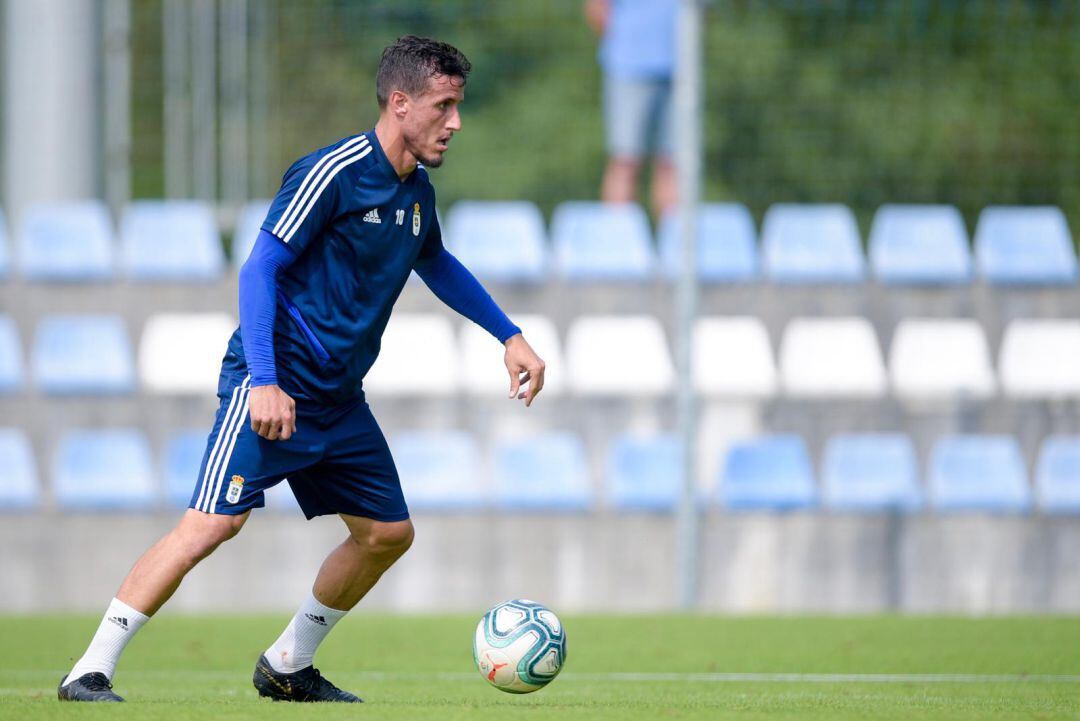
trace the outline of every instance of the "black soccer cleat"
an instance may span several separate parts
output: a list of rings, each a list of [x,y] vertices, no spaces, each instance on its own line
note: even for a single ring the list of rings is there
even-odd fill
[[[276,701],[311,702],[331,702],[362,703],[362,699],[351,693],[341,690],[322,676],[318,670],[310,666],[293,673],[280,673],[275,671],[263,654],[257,662],[253,678],[253,683],[260,696],[270,698]]]
[[[81,676],[65,686],[66,675],[62,678],[57,690],[58,699],[62,701],[103,702],[121,702],[125,700],[112,691],[112,685],[107,677],[102,672],[92,672]]]

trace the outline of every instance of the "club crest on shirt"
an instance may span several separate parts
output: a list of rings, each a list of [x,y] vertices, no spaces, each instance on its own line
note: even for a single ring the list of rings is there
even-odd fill
[[[420,203],[414,203],[412,221],[412,232],[414,236],[418,236],[420,231],[421,222],[420,207]]]
[[[244,478],[239,475],[233,475],[230,482],[226,497],[226,501],[231,504],[235,504],[239,499],[243,488]]]

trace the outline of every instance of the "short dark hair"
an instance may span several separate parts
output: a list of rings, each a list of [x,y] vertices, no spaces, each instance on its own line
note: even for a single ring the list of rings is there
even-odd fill
[[[442,75],[460,78],[463,85],[471,68],[471,63],[458,49],[446,43],[427,38],[408,35],[399,38],[383,50],[377,76],[376,91],[379,108],[385,108],[391,92],[396,89],[411,95],[421,94],[426,88],[428,79]]]

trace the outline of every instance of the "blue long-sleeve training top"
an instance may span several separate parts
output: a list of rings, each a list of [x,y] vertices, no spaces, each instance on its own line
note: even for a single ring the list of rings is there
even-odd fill
[[[362,380],[378,355],[381,337],[393,306],[413,268],[441,300],[503,341],[519,332],[472,275],[443,246],[435,209],[435,193],[422,166],[401,181],[383,152],[374,131],[346,139],[299,159],[286,173],[253,250],[240,273],[240,325],[229,341],[219,392],[225,392],[250,373],[252,386],[276,384],[295,398],[330,406],[347,403],[363,396]]]

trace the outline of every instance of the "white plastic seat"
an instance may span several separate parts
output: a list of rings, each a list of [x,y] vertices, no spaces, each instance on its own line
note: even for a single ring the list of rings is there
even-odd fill
[[[586,316],[575,320],[568,330],[566,360],[570,387],[574,393],[585,396],[657,396],[668,392],[673,388],[675,376],[663,329],[656,318],[649,316]]]
[[[776,366],[767,331],[762,322],[757,318],[741,316],[737,317],[708,317],[697,320],[694,331],[693,368],[694,385],[697,391],[706,395],[724,397],[768,397],[776,393],[778,383]]]
[[[986,337],[977,321],[966,319],[906,319],[898,325],[890,351],[890,370],[893,387],[898,396],[918,400],[961,397],[984,398],[995,394],[995,383]]]
[[[1012,321],[1005,330],[999,360],[999,370],[1003,391],[1008,395],[1017,397],[1060,398],[1080,396],[1080,320],[1048,320],[1023,319]]]
[[[507,394],[509,390],[509,376],[503,361],[503,347],[486,330],[468,321],[463,327],[461,335],[462,371],[464,387],[469,393],[479,396],[496,398]],[[527,341],[544,361],[546,366],[543,394],[549,396],[563,392],[565,385],[565,367],[562,360],[561,346],[554,323],[547,316],[511,314],[511,318],[521,329]]]
[[[224,313],[193,313],[189,314],[163,314],[152,316],[146,322],[139,345],[138,356],[138,372],[142,387],[152,392],[179,394],[213,394],[217,387],[221,364],[229,339],[238,324],[234,318]]]
[[[375,394],[448,397],[460,390],[461,378],[458,351],[451,322],[443,316],[434,314],[403,314],[393,315],[383,335],[380,354],[364,381],[364,389]]]
[[[783,389],[788,395],[807,397],[880,397],[886,392],[886,374],[874,329],[866,319],[854,317],[824,319],[796,318],[785,329],[780,346],[780,370]]]

